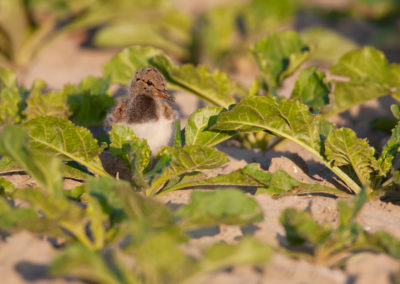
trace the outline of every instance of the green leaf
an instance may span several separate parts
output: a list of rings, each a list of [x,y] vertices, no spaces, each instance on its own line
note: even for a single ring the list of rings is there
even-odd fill
[[[296,195],[316,193],[325,193],[330,194],[341,197],[348,197],[349,194],[338,189],[330,187],[317,184],[308,184],[300,182],[292,177],[286,172],[281,170],[278,170],[273,173],[264,172],[264,176],[266,181],[264,185],[257,189],[257,194],[266,193],[270,195],[274,198],[279,198],[290,195]]]
[[[51,264],[50,269],[52,276],[62,277],[69,276],[78,278],[87,281],[99,283],[112,284],[127,283],[118,278],[109,267],[109,265],[104,261],[99,253],[91,250],[83,246],[75,245],[69,247],[60,255],[55,258]]]
[[[400,120],[400,106],[396,104],[392,104],[391,107],[392,114],[393,114],[396,119]]]
[[[152,183],[150,188],[147,192],[147,194],[156,194],[167,181],[183,174],[199,170],[212,169],[216,168],[228,162],[229,160],[225,154],[215,149],[196,145],[189,145],[182,148],[178,147],[165,147],[164,150],[170,155],[171,159],[168,167],[163,169],[161,175],[157,177]]]
[[[159,195],[175,190],[197,186],[261,186],[266,185],[266,179],[269,179],[270,173],[264,171],[260,169],[258,164],[247,164],[243,169],[239,169],[230,173],[226,174],[219,175],[214,177],[208,177],[204,174],[200,172],[195,172],[185,175],[178,183],[171,186],[168,184]]]
[[[275,89],[279,86],[281,82],[298,68],[299,68],[304,61],[310,56],[310,49],[301,39],[298,34],[292,31],[284,31],[286,32],[272,33],[256,43],[253,49],[253,54],[262,73],[263,78],[268,85],[268,88]]]
[[[34,153],[31,149],[28,135],[25,130],[15,126],[6,126],[0,134],[0,154],[6,155],[24,169],[41,184],[44,189],[55,194],[57,196],[62,195],[63,186],[62,179],[62,164],[56,157],[47,155],[42,153]]]
[[[320,140],[318,126],[320,118],[309,113],[307,106],[297,102],[283,99],[279,100],[273,97],[262,97],[256,96],[243,99],[239,104],[229,111],[221,113],[216,124],[211,128],[227,131],[232,130],[244,132],[264,130],[265,129],[296,142],[317,155],[319,155],[321,145]]]
[[[96,32],[94,39],[94,44],[98,46],[110,47],[111,46],[122,46],[120,47],[135,45],[139,44],[145,46],[153,46],[164,50],[170,53],[176,54],[181,57],[187,52],[184,47],[178,42],[174,42],[166,38],[166,34],[160,31],[160,21],[157,21],[159,19],[153,19],[157,22],[151,21],[152,22],[147,21],[142,23],[136,23],[129,21],[118,22],[108,25]]]
[[[313,52],[310,59],[326,62],[331,64],[338,61],[345,53],[349,52],[358,48],[358,44],[353,40],[338,33],[333,30],[329,29],[319,26],[314,26],[301,31],[301,36],[304,41],[309,45],[313,46]]]
[[[327,158],[336,166],[350,166],[354,171],[361,184],[365,186],[370,186],[371,182],[373,182],[373,176],[378,169],[378,164],[374,156],[375,152],[375,149],[369,145],[366,139],[358,139],[355,132],[347,128],[342,128],[340,129],[336,129],[329,134],[325,142],[325,153]]]
[[[176,120],[174,123],[175,131],[175,136],[173,146],[178,147],[183,147],[185,144],[185,130],[183,129],[182,131],[181,126],[180,120]]]
[[[212,226],[220,224],[228,224],[243,225],[264,220],[263,219],[263,214],[261,209],[257,203],[253,198],[238,190],[214,190],[216,191],[204,192],[192,192],[190,203],[182,207],[176,212],[176,216],[180,218],[185,228],[195,228],[207,226]]]
[[[227,75],[216,70],[212,74],[205,65],[196,68],[191,65],[177,66],[159,50],[150,48],[143,48],[135,46],[124,50],[118,54],[105,64],[103,71],[105,75],[111,77],[112,81],[127,84],[132,78],[136,71],[145,66],[151,65],[157,68],[166,78],[168,82],[173,88],[177,88],[194,94],[204,100],[216,106],[226,107],[235,102],[234,97],[235,93],[242,93],[246,91],[241,87],[227,77]]]
[[[23,112],[27,119],[28,120],[42,116],[53,116],[63,118],[68,118],[69,112],[66,95],[62,92],[57,92],[53,91],[49,92],[45,92],[47,85],[44,81],[36,80],[33,85],[28,97],[26,101],[27,106]]]
[[[269,259],[272,253],[271,248],[267,245],[249,237],[243,237],[238,244],[232,245],[224,243],[218,243],[207,249],[204,253],[204,258],[200,262],[201,271],[213,271],[221,269],[229,268],[233,266],[249,264],[265,264]]]
[[[236,132],[226,132],[209,129],[216,121],[220,113],[224,111],[224,109],[220,107],[207,107],[197,110],[191,114],[189,118],[185,127],[185,145],[194,145],[213,146],[222,142],[228,139],[233,136]]]
[[[7,196],[11,196],[16,189],[15,188],[12,183],[5,179],[6,178],[0,177],[0,196],[5,195]]]
[[[132,47],[123,49],[121,52],[116,55],[109,61],[103,65],[103,73],[107,76],[111,78],[112,82],[121,83],[119,84],[127,85],[130,81],[134,75],[136,71],[143,67],[150,65],[151,59],[158,55],[162,54],[163,51],[149,47],[144,47],[134,46]]]
[[[318,72],[316,67],[308,67],[310,68],[303,69],[300,73],[291,96],[292,99],[299,99],[303,103],[309,106],[315,112],[319,112],[320,108],[329,103],[330,86],[325,83],[325,76],[323,72]]]
[[[400,241],[395,237],[389,234],[382,230],[379,231],[371,234],[366,233],[365,236],[366,234],[365,246],[370,249],[375,249],[379,251],[381,251],[390,255],[398,259],[400,258]]]
[[[69,85],[65,86],[62,92],[67,99],[70,110],[72,113],[72,120],[77,124],[85,126],[97,126],[102,125],[106,116],[107,112],[114,102],[113,98],[110,95],[109,87],[111,79],[105,78],[88,77],[82,80],[78,86]]]
[[[143,174],[145,170],[146,170],[150,163],[150,156],[151,154],[150,149],[145,139],[140,139],[136,137],[133,131],[129,128],[124,126],[118,125],[114,125],[109,133],[111,138],[110,150],[113,155],[121,159],[129,168],[133,177],[134,185],[140,188],[145,187],[147,183],[144,178]]]
[[[21,121],[20,112],[20,105],[22,101],[18,88],[15,86],[13,86],[2,88],[0,83],[0,95],[1,99],[0,104],[0,125],[13,124]],[[2,78],[5,80],[10,80],[12,79],[6,78]],[[4,69],[0,68],[0,72]],[[11,82],[7,82],[8,85]]]
[[[364,205],[367,201],[367,195],[365,190],[363,189],[353,200],[350,205],[347,203],[343,201],[339,201],[338,203],[339,221],[339,228],[343,228],[347,226],[352,223],[359,213]]]
[[[398,152],[398,150],[400,146],[400,123],[398,123],[392,131],[392,135],[384,147],[380,156],[378,160],[378,164],[382,175],[386,175],[389,172],[393,165],[395,156]]]
[[[280,221],[284,227],[286,232],[286,237],[288,241],[291,245],[300,245],[309,242],[314,246],[323,245],[327,241],[331,234],[333,230],[331,226],[327,223],[319,225],[314,221],[309,213],[299,210],[293,208],[289,208],[284,210],[280,218]]]
[[[166,232],[160,232],[160,233],[148,236],[148,238],[139,246],[134,249],[134,253],[137,260],[137,270],[144,276],[148,283],[182,283],[184,279],[193,274],[196,270],[196,264],[193,259],[184,254],[179,247],[180,243],[176,237]]]
[[[70,161],[71,160],[78,162],[96,174],[103,176],[109,176],[104,170],[98,156],[101,151],[96,141],[87,129],[75,125],[69,121],[54,117],[40,117],[24,123],[24,127],[27,129],[34,149],[40,149],[46,152],[60,156],[64,160]]]
[[[15,72],[11,69],[0,67],[0,90],[4,88],[10,88],[17,87],[17,78]]]
[[[331,68],[330,72],[335,75],[343,76],[348,78],[349,82],[336,82],[334,97],[334,105],[330,114],[338,113],[348,109],[352,106],[359,104],[368,100],[390,94],[399,100],[400,96],[400,65],[394,64],[389,64],[383,53],[371,47],[364,47],[363,49],[347,53],[335,64]]]

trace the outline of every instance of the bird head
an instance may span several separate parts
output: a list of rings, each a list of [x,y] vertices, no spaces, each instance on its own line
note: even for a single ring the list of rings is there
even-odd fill
[[[174,99],[166,90],[166,81],[163,75],[155,68],[150,66],[148,67],[144,67],[137,71],[132,80],[130,84],[130,96],[134,97],[140,94],[144,94],[173,101]]]

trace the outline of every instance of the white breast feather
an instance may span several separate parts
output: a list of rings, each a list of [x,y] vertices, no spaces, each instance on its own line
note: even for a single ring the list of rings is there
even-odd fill
[[[161,148],[161,146],[168,145],[172,145],[174,139],[175,133],[175,128],[173,125],[173,120],[168,120],[164,118],[157,121],[154,121],[137,124],[118,123],[118,124],[131,128],[134,132],[138,138],[142,138],[146,139],[149,146],[153,155],[155,155]]]

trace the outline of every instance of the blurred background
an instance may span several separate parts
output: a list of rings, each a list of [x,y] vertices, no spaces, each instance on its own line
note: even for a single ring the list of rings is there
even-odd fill
[[[218,68],[245,82],[247,77],[254,78],[256,68],[248,47],[270,32],[291,29],[298,31],[303,39],[315,49],[310,62],[321,67],[328,67],[346,52],[363,45],[372,45],[383,51],[391,62],[400,62],[400,0],[394,0],[236,0],[200,0],[196,1],[172,0],[0,0],[0,64],[18,70],[22,83],[29,86],[35,77],[39,77],[49,82],[51,87],[59,87],[68,82],[77,82],[83,77],[89,75],[101,76],[101,65],[124,47],[136,44],[153,46],[159,48],[180,63],[204,64],[212,68]]]

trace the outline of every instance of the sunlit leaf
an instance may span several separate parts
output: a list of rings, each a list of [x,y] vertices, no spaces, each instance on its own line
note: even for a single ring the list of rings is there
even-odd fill
[[[185,145],[194,145],[213,146],[233,136],[236,132],[226,132],[215,130],[211,130],[210,127],[215,123],[217,119],[219,114],[223,111],[223,108],[213,107],[207,107],[198,110],[191,114],[189,118],[185,127]]]
[[[28,130],[29,136],[32,142],[32,147],[36,149],[40,149],[59,156],[64,160],[70,161],[71,160],[76,161],[95,173],[104,176],[108,175],[104,170],[98,156],[101,150],[97,144],[97,142],[86,128],[76,126],[69,121],[54,117],[40,117],[29,121],[24,124],[24,127]]]
[[[6,126],[0,134],[0,153],[7,156],[26,171],[39,182],[44,189],[48,191],[53,192],[56,196],[60,196],[63,188],[62,181],[62,166],[60,160],[53,156],[53,157],[43,153],[38,154],[33,152],[30,146],[29,137],[26,131],[21,128],[14,126]]]
[[[383,53],[371,47],[365,47],[360,50],[352,51],[346,54],[335,64],[331,68],[330,72],[335,75],[347,77],[350,81],[340,81],[336,82],[334,94],[334,105],[331,114],[338,113],[350,108],[350,107],[368,100],[391,94],[396,98],[400,98],[400,65],[394,64],[389,64]]]
[[[171,158],[169,166],[163,169],[161,174],[153,181],[149,190],[148,191],[149,194],[155,194],[161,187],[164,183],[171,179],[179,176],[183,174],[199,170],[212,169],[216,168],[228,162],[226,154],[212,148],[196,145],[190,145],[182,148],[178,147],[166,147],[164,151],[168,152]]]
[[[354,171],[361,184],[367,186],[373,181],[373,176],[378,169],[378,164],[374,156],[376,150],[368,144],[367,140],[357,138],[355,132],[347,128],[342,128],[340,129],[336,129],[329,134],[325,142],[325,153],[328,159],[336,166],[350,166]]]

